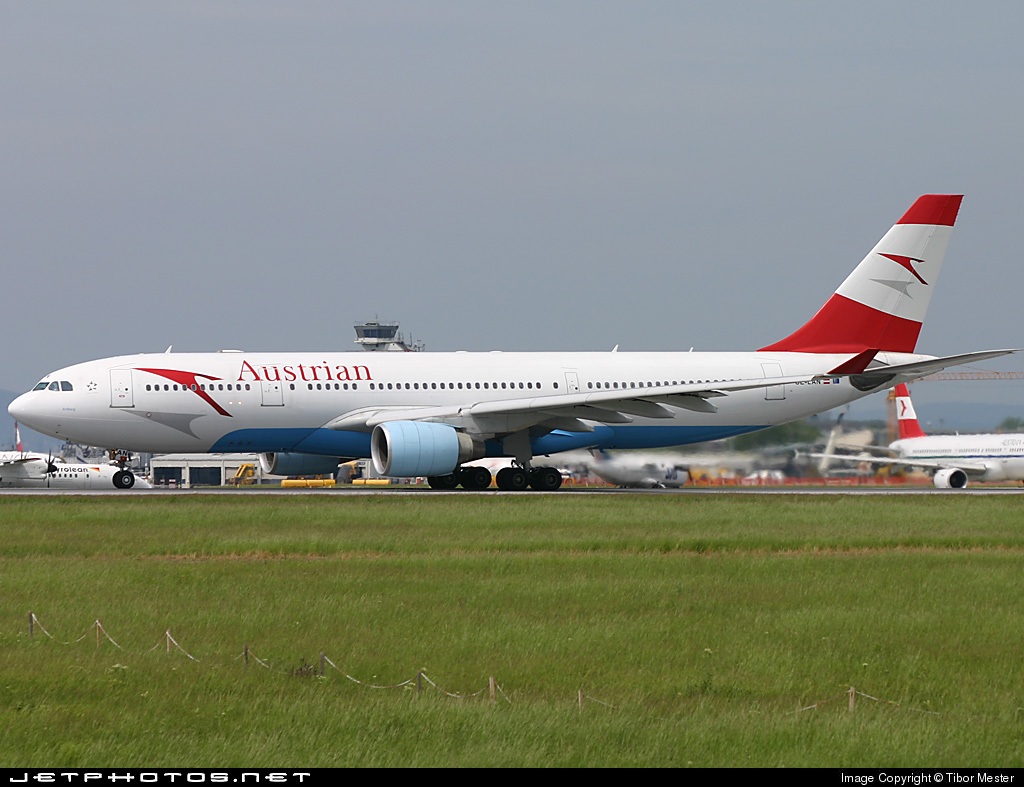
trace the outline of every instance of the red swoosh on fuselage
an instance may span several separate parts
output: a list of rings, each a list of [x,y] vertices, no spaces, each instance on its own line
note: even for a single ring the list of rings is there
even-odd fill
[[[203,374],[175,370],[148,368],[142,368],[137,370],[139,371],[151,373],[165,378],[182,385],[196,394],[210,405],[218,413],[224,416],[233,417],[224,409],[196,382],[198,378],[214,381],[223,379]]]

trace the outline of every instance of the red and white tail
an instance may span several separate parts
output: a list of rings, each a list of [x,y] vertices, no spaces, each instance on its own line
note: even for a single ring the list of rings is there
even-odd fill
[[[919,197],[915,202],[860,263],[812,319],[788,337],[761,349],[765,351],[782,351],[820,353],[857,353],[869,349],[908,353],[914,350],[962,200],[962,195],[929,194]]]
[[[20,453],[23,452],[23,447],[20,435],[20,430],[18,422],[15,421],[14,425],[15,429],[16,450]]]
[[[900,384],[895,387],[895,399],[899,439],[925,437],[925,433],[921,428],[912,404],[908,388],[905,384]]]

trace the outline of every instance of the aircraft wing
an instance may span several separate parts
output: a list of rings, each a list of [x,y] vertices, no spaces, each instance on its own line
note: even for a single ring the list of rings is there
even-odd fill
[[[653,418],[673,418],[673,412],[664,406],[669,405],[699,412],[713,413],[718,410],[710,400],[738,391],[828,379],[844,375],[829,372],[824,373],[724,381],[708,381],[700,383],[568,393],[557,395],[533,396],[442,406],[403,406],[369,407],[349,412],[324,425],[332,429],[371,429],[378,424],[399,420],[454,422],[464,419],[493,419],[510,418],[516,420],[519,429],[523,419],[537,423],[551,420],[562,422],[557,428],[566,428],[570,431],[593,431],[582,420],[604,423],[629,423],[634,416]],[[577,428],[569,428],[573,422]]]
[[[0,460],[0,467],[24,467],[33,463],[40,463],[45,467],[48,461],[40,457],[26,456],[17,458]]]
[[[8,482],[18,481],[39,480],[44,479],[52,466],[44,460],[36,457],[27,457],[0,462],[0,475]]]
[[[868,367],[878,350],[865,350],[832,370],[811,374],[724,380],[701,381],[696,383],[567,393],[556,395],[520,397],[444,406],[373,406],[346,413],[323,425],[330,429],[368,431],[380,424],[400,420],[441,422],[483,433],[502,434],[542,424],[552,429],[580,432],[594,431],[587,421],[602,423],[629,423],[636,417],[670,419],[674,413],[664,405],[712,414],[718,411],[712,400],[739,391],[828,380],[838,377],[867,378],[869,385],[881,385],[898,375],[912,380],[950,366],[1002,356],[1019,350],[984,351],[896,365]]]
[[[857,464],[862,463],[868,463],[882,465],[898,465],[935,470],[948,469],[959,469],[970,475],[981,475],[989,469],[987,465],[982,462],[967,460],[938,460],[916,459],[893,457],[880,457],[815,453],[810,453],[806,455],[813,458],[825,458],[837,461],[843,461]]]

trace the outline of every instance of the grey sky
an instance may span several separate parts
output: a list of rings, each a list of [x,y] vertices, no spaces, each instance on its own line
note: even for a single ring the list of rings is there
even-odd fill
[[[254,350],[354,349],[352,323],[376,316],[396,320],[429,350],[589,350],[754,350],[804,323],[919,193],[967,194],[918,349],[935,354],[1024,345],[1020,229],[1024,132],[1024,5],[1016,2],[514,2],[108,2],[87,3],[5,2],[0,6],[0,207],[3,217],[5,307],[8,329],[0,387],[20,392],[60,365],[121,353],[237,347]],[[1020,402],[1024,380],[993,383],[928,383],[929,395]],[[1024,370],[1020,356],[984,368]]]

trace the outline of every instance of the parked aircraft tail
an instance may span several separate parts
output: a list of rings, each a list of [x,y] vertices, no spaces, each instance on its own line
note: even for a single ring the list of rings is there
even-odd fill
[[[962,195],[929,194],[920,197],[867,255],[811,320],[787,337],[761,350],[818,353],[858,353],[868,349],[910,353],[914,350],[962,200]]]
[[[901,383],[895,387],[898,434],[899,439],[916,438],[927,436],[920,425],[914,410],[907,385]]]

